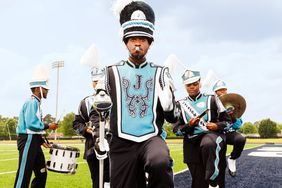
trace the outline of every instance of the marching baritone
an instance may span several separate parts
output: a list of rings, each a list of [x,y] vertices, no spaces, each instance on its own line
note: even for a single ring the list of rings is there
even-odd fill
[[[31,96],[24,104],[20,112],[19,116],[18,125],[16,131],[18,135],[17,144],[18,149],[19,153],[19,163],[15,181],[14,187],[19,188],[28,188],[33,170],[35,176],[31,183],[31,187],[45,187],[47,176],[47,172],[45,162],[45,158],[41,146],[42,145],[47,148],[50,147],[48,143],[46,143],[42,137],[42,134],[46,134],[44,130],[49,129],[54,130],[58,128],[57,123],[44,124],[42,120],[41,101],[42,99],[46,99],[49,90],[48,83],[48,71],[46,66],[39,65],[35,71],[33,75],[32,79],[30,83],[30,88],[32,92]]]

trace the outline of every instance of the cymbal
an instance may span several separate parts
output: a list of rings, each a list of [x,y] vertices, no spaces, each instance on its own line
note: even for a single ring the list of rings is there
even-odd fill
[[[233,116],[236,118],[238,118],[242,116],[245,111],[246,107],[246,102],[244,98],[240,95],[235,93],[229,93],[224,95],[223,95],[219,97],[220,100],[226,109],[231,108],[233,108]]]

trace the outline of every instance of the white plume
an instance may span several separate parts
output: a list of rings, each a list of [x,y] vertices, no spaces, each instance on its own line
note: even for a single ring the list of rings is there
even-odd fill
[[[214,71],[210,69],[207,74],[205,78],[203,79],[202,86],[207,87],[212,87],[212,86],[218,79],[218,78]]]
[[[93,43],[85,52],[82,56],[80,60],[80,63],[84,65],[87,65],[91,67],[97,67],[101,66],[99,56],[98,50],[95,44]]]
[[[169,68],[170,75],[171,74],[173,74],[177,65],[178,64],[182,64],[180,60],[179,60],[175,54],[170,54],[167,58],[164,63],[164,66]]]
[[[49,78],[49,72],[47,66],[44,64],[39,64],[34,71],[32,77],[31,81],[47,81]]]
[[[144,1],[142,0],[118,0],[114,2],[112,6],[112,9],[113,13],[115,16],[116,17],[119,19],[120,18],[120,14],[121,12],[124,8],[124,7],[134,1]]]

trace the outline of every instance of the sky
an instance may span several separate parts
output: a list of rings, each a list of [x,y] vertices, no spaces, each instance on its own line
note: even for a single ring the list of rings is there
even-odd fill
[[[214,71],[217,77],[226,82],[229,92],[237,93],[243,96],[248,104],[242,119],[246,122],[253,122],[268,118],[282,124],[281,100],[282,86],[282,26],[281,22],[282,14],[282,1],[276,0],[265,1],[261,0],[216,0],[212,1],[206,0],[195,1],[189,0],[179,0],[175,1],[165,0],[146,0],[154,10],[156,18],[154,36],[155,40],[148,53],[146,60],[162,65],[170,54],[174,54],[182,62],[177,64],[175,70],[171,73],[177,89],[175,93],[177,99],[181,99],[187,95],[182,83],[181,76],[185,69],[200,70],[203,79],[210,70]],[[5,117],[17,116],[24,102],[30,95],[29,83],[33,72],[37,65],[42,63],[48,66],[50,75],[50,91],[47,99],[42,102],[44,115],[49,114],[55,116],[56,107],[57,79],[57,71],[51,67],[54,61],[64,61],[64,67],[59,70],[58,111],[58,118],[70,112],[76,113],[81,100],[92,93],[90,74],[90,67],[80,64],[80,59],[88,48],[94,43],[99,51],[100,60],[103,65],[110,65],[127,59],[128,53],[121,39],[119,22],[111,10],[113,0],[37,0],[0,0],[0,71],[1,90],[0,95],[0,114]],[[203,86],[202,91],[212,93],[211,88]]]

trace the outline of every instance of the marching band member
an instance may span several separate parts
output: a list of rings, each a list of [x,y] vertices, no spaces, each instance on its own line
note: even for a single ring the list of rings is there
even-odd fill
[[[229,111],[231,112],[228,112],[231,117],[232,121],[232,125],[227,127],[226,127],[225,131],[226,139],[226,143],[230,145],[233,145],[233,149],[230,155],[227,160],[228,165],[229,173],[232,177],[236,176],[236,161],[240,156],[244,148],[246,142],[246,138],[236,131],[239,130],[242,125],[242,119],[240,118],[235,118],[231,115],[233,111]],[[227,94],[227,88],[226,83],[221,80],[217,80],[213,87],[213,90],[218,97],[222,96],[226,94]]]
[[[177,102],[181,110],[181,115],[177,123],[173,125],[175,134],[184,136],[183,144],[184,154],[184,163],[187,164],[192,177],[192,183],[191,187],[195,188],[216,187],[225,187],[225,172],[226,162],[225,155],[226,149],[225,136],[223,133],[224,128],[231,122],[230,117],[229,117],[220,101],[213,95],[207,95],[200,92],[200,72],[198,71],[186,70],[182,77],[188,96]]]
[[[96,87],[99,80],[103,80],[105,75],[104,73],[104,69],[93,67],[91,72],[92,80],[92,85],[94,89],[94,94],[86,97],[81,101],[79,106],[78,113],[75,117],[75,119],[73,123],[73,127],[76,132],[81,135],[86,139],[85,144],[85,150],[83,158],[87,160],[88,166],[91,173],[92,185],[93,188],[99,188],[99,161],[94,151],[94,145],[96,141],[97,137],[96,133],[94,131],[94,127],[99,127],[99,115],[97,111],[93,109],[94,101],[94,97],[97,91]],[[107,156],[104,160],[104,188],[109,187],[109,159]]]
[[[170,188],[174,187],[173,180],[173,174],[171,166],[171,159],[168,148],[165,141],[161,136],[163,123],[165,119],[170,122],[176,121],[173,90],[171,78],[166,68],[154,64],[146,60],[146,55],[153,40],[154,23],[155,19],[154,13],[151,7],[143,1],[130,1],[129,4],[125,4],[120,11],[120,21],[123,31],[123,40],[128,50],[129,54],[128,59],[117,64],[107,67],[105,84],[107,93],[109,94],[113,103],[110,115],[110,129],[113,135],[110,143],[111,187],[118,188],[127,188],[146,187],[145,172],[148,172],[148,188]]]
[[[19,163],[16,177],[14,187],[19,188],[28,188],[33,170],[35,176],[31,183],[31,187],[45,187],[47,176],[47,172],[45,164],[45,158],[41,146],[42,144],[45,148],[49,148],[49,144],[45,142],[41,135],[46,133],[44,130],[49,129],[54,130],[58,128],[57,123],[44,124],[42,120],[41,101],[44,97],[46,100],[49,89],[48,84],[48,71],[46,66],[39,65],[35,71],[33,75],[32,80],[30,83],[30,87],[32,92],[31,98],[26,101],[21,109],[19,117],[18,124],[16,131],[18,135],[17,144],[19,152]]]

